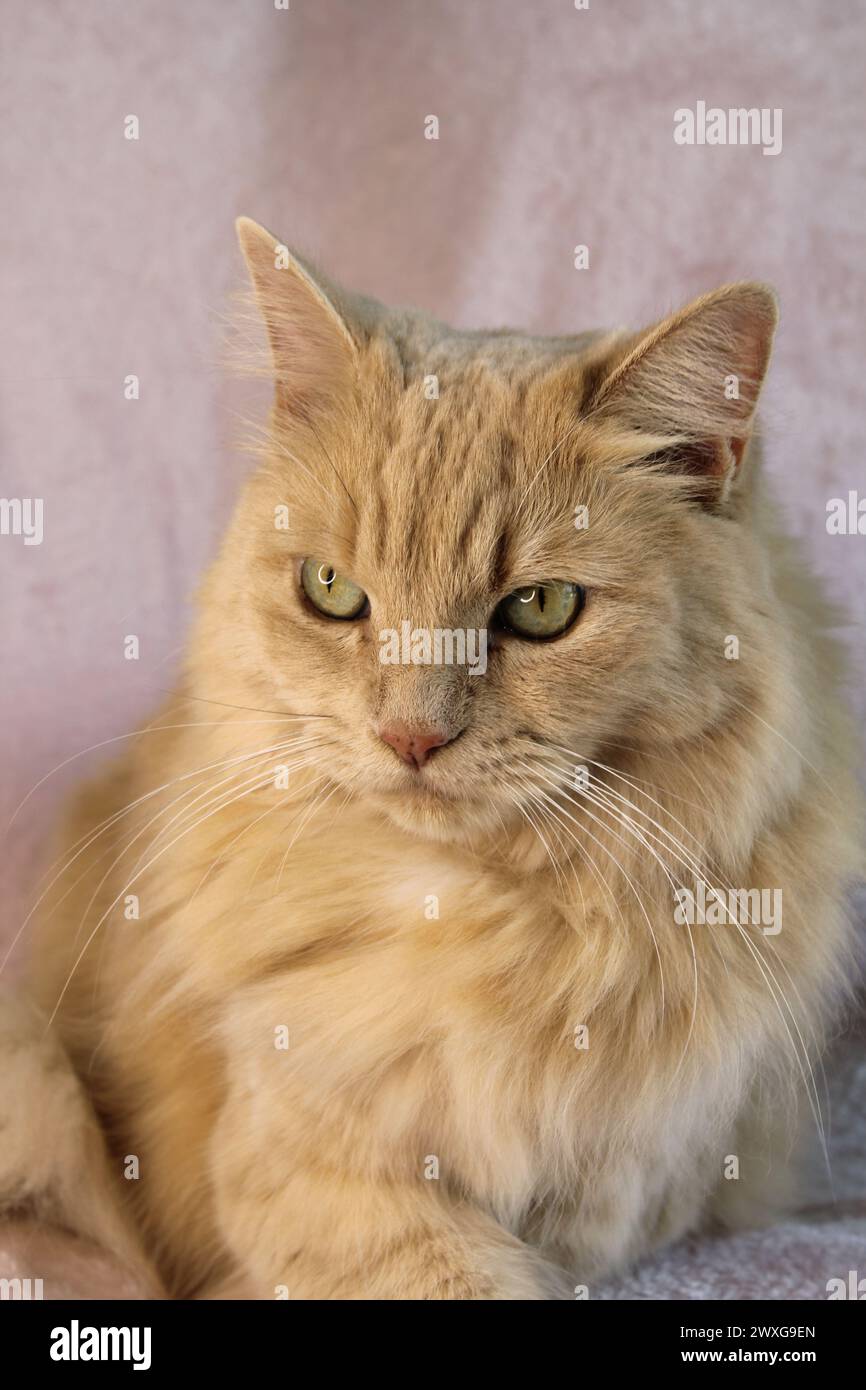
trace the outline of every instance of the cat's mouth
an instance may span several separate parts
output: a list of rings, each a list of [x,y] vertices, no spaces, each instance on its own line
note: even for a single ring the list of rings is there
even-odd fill
[[[464,841],[466,837],[489,829],[489,810],[483,802],[468,794],[448,790],[428,784],[419,778],[417,784],[410,787],[383,789],[376,798],[380,810],[398,827],[422,838],[448,843]]]
[[[454,792],[433,784],[422,776],[416,775],[403,786],[384,789],[381,794],[393,801],[419,805],[452,804],[450,805],[464,804],[471,799],[464,794]]]
[[[433,838],[448,840],[461,836],[487,819],[482,802],[469,790],[464,790],[457,786],[444,786],[441,779],[434,780],[421,771],[408,775],[397,784],[380,785],[370,789],[381,811],[401,828]]]

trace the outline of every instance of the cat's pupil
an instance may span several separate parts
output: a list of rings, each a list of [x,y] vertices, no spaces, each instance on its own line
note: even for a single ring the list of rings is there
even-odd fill
[[[323,567],[319,571],[319,575],[320,581],[329,589],[332,585],[336,576],[334,569],[330,567]]]

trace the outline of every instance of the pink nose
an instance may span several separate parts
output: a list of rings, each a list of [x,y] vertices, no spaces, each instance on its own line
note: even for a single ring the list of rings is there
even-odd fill
[[[396,722],[378,730],[380,738],[392,748],[405,763],[418,769],[422,768],[433,751],[449,742],[449,735],[437,729],[411,727],[401,722]]]

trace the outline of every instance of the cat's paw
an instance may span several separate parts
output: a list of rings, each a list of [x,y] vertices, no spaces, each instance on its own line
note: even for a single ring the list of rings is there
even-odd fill
[[[515,1242],[493,1249],[479,1258],[484,1271],[476,1281],[476,1291],[468,1296],[474,1300],[519,1301],[564,1301],[574,1298],[574,1281],[564,1270],[544,1258],[530,1247]],[[444,1297],[466,1297],[455,1292]]]
[[[121,1257],[133,1267],[145,1263],[141,1247],[122,1211],[109,1165],[103,1134],[90,1101],[58,1039],[47,1030],[45,1017],[25,998],[5,990],[0,992],[0,1216],[33,1218],[39,1225],[62,1228],[92,1241]]]
[[[148,1300],[165,1298],[164,1294],[147,1270],[129,1267],[99,1246],[58,1229],[28,1221],[15,1221],[7,1223],[0,1222],[0,1278],[7,1280],[14,1298],[53,1301],[75,1299],[100,1300]]]

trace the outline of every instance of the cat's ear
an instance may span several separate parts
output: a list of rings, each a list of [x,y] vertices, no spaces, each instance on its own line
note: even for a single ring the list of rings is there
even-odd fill
[[[653,438],[652,463],[668,471],[688,475],[709,502],[724,497],[737,476],[753,425],[756,404],[768,364],[778,317],[776,294],[764,284],[745,282],[727,286],[701,297],[641,335],[600,384],[589,403],[589,415]]]
[[[351,384],[357,367],[358,347],[345,320],[334,303],[334,298],[278,239],[252,220],[242,216],[235,225],[253,287],[257,304],[266,325],[271,348],[274,375],[280,402],[295,415],[307,419],[334,402]]]

